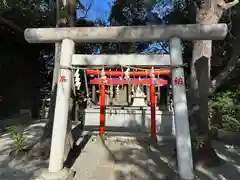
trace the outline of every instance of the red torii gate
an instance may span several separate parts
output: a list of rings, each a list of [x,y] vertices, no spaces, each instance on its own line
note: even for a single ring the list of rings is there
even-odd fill
[[[100,124],[99,131],[100,135],[104,135],[105,114],[105,85],[117,85],[124,84],[145,85],[150,85],[150,91],[151,123],[151,136],[154,137],[156,136],[156,106],[155,89],[155,85],[164,85],[168,84],[168,80],[162,79],[149,78],[145,79],[123,79],[99,78],[101,79],[96,79],[90,80],[90,84],[99,84],[100,86]],[[154,70],[136,71],[132,71],[124,72],[116,71],[86,70],[87,74],[92,75],[101,75],[102,73],[106,76],[112,77],[115,76],[126,76],[130,77],[137,76],[145,76],[166,75],[170,75],[171,72],[170,69],[165,68],[165,69],[158,70]]]

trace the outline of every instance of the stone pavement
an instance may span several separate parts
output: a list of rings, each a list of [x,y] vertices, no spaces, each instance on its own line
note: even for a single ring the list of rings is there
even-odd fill
[[[136,138],[128,137],[108,137],[103,144],[100,137],[94,137],[91,138],[89,142],[86,146],[83,151],[80,155],[73,167],[76,171],[76,176],[74,180],[141,180],[146,180],[169,179],[173,179],[176,175],[173,169],[171,169],[169,164],[167,164],[166,155],[161,154],[158,150],[151,148],[145,143],[143,139],[137,140]]]

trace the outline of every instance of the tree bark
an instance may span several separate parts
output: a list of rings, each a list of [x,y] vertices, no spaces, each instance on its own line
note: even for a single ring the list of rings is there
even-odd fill
[[[22,28],[10,21],[0,16],[0,22],[7,25],[15,31],[18,32],[23,33],[24,31]]]
[[[200,136],[208,137],[209,133],[208,110],[208,102],[209,90],[211,86],[210,77],[210,73],[212,50],[212,41],[206,40],[202,40],[200,41],[195,41],[193,46],[193,50],[191,66],[190,79],[189,101],[190,115],[190,121],[197,125],[197,129]],[[218,23],[223,14],[224,11],[230,8],[238,3],[238,0],[235,0],[226,4],[224,0],[217,0],[211,1],[205,0],[200,9],[197,13],[196,18],[196,24],[214,24]],[[204,148],[207,148],[207,150],[201,150],[198,152],[208,152],[213,158],[215,160],[214,154],[217,156],[215,153],[212,153],[212,149],[211,142],[208,138],[204,138]],[[206,3],[210,3],[210,5]]]
[[[58,79],[60,67],[61,45],[61,43],[56,43],[55,46],[55,54],[54,67],[52,84],[51,95],[49,110],[48,115],[48,120],[44,128],[43,134],[37,144],[29,148],[31,149],[29,155],[32,157],[37,157],[42,156],[46,158],[49,157],[50,153],[51,141],[52,131],[54,118],[55,104],[56,103],[57,87]],[[75,26],[76,14],[75,16],[76,10],[75,2],[71,0],[63,1],[62,0],[62,4],[64,7],[64,11],[67,13],[64,13],[65,17],[61,17],[60,12],[61,7],[60,4],[59,0],[57,0],[56,3],[56,27],[65,26],[71,26],[71,27]],[[68,122],[66,139],[65,146],[65,159],[66,159],[70,150],[73,146],[74,141],[73,138],[71,130],[72,130],[72,108],[73,100],[74,99],[70,98],[69,117]]]

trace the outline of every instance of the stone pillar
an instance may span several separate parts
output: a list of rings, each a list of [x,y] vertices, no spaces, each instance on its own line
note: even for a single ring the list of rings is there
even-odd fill
[[[54,121],[53,128],[52,139],[50,156],[49,163],[49,172],[56,173],[56,172],[60,172],[63,168],[64,156],[65,142],[67,130],[68,116],[69,103],[71,88],[72,78],[71,80],[72,76],[71,70],[67,69],[60,69],[58,84],[56,102]],[[67,66],[67,67],[71,66],[71,62],[72,56],[74,53],[75,46],[73,41],[69,39],[64,39],[62,42],[62,49],[61,53],[60,64],[63,66]]]
[[[175,122],[176,136],[177,157],[179,173],[182,179],[187,180],[193,180],[194,178],[193,169],[192,152],[190,134],[188,116],[188,110],[187,105],[185,85],[184,82],[179,84],[175,83],[175,78],[184,78],[184,71],[182,67],[180,66],[183,64],[182,55],[182,51],[181,42],[179,38],[174,38],[170,40],[170,54],[173,66],[178,66],[180,67],[173,68],[172,71],[172,82],[173,94]]]

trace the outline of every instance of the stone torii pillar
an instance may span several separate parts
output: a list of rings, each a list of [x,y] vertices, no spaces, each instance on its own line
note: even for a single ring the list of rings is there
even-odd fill
[[[211,25],[195,24],[189,25],[167,25],[155,26],[130,26],[126,27],[122,26],[116,27],[102,27],[60,28],[46,28],[26,29],[24,33],[26,40],[30,43],[53,43],[62,41],[62,49],[60,62],[61,66],[70,66],[74,52],[74,42],[87,42],[91,43],[98,42],[147,42],[155,40],[158,41],[170,40],[170,51],[171,61],[173,65],[177,65],[177,68],[173,68],[172,73],[172,80],[176,77],[184,77],[182,66],[182,53],[180,39],[187,40],[217,40],[224,39],[228,31],[226,24],[215,24]],[[48,180],[60,180],[67,179],[71,173],[67,170],[63,168],[64,145],[65,143],[68,115],[68,107],[70,94],[71,80],[71,76],[70,69],[60,69],[59,82],[58,87],[52,138],[51,150],[49,164],[48,173],[45,173],[44,178]],[[173,92],[176,135],[176,142],[177,148],[179,173],[182,179],[186,180],[190,180],[194,179],[192,156],[187,107],[186,98],[185,85],[173,85]],[[81,58],[78,65],[119,65],[124,64],[120,61],[113,60],[110,58],[102,59],[101,56],[96,55],[94,60]]]

